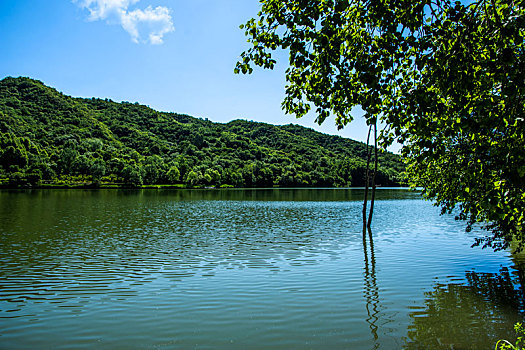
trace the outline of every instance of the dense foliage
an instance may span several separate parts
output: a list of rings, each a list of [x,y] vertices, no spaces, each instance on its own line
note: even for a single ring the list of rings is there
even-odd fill
[[[0,182],[3,186],[114,184],[133,186],[164,184],[189,187],[206,186],[260,187],[283,186],[359,186],[363,184],[366,150],[365,145],[342,137],[324,134],[296,125],[275,126],[268,124],[238,120],[223,124],[179,114],[158,112],[138,103],[117,103],[110,100],[72,98],[29,78],[6,78],[0,82]],[[404,168],[399,156],[384,151],[380,157],[379,184],[396,185]]]
[[[289,113],[303,116],[314,106],[319,124],[332,115],[342,128],[352,120],[352,109],[357,105],[363,109],[368,123],[374,126],[379,118],[386,126],[381,135],[382,145],[388,145],[396,138],[405,144],[402,151],[408,164],[408,177],[414,186],[422,186],[426,195],[431,198],[447,212],[459,209],[458,218],[468,220],[468,227],[477,222],[486,222],[494,234],[484,242],[498,249],[513,241],[523,242],[523,226],[525,222],[525,66],[524,56],[525,4],[523,0],[484,0],[466,1],[432,0],[261,0],[261,10],[256,18],[243,25],[251,45],[237,65],[236,72],[250,73],[253,65],[272,69],[277,62],[271,55],[276,48],[289,51],[289,67],[286,72],[287,86],[283,108]]]

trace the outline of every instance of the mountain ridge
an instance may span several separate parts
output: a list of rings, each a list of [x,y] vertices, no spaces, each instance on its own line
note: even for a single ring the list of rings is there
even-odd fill
[[[324,134],[295,124],[277,125],[239,119],[224,123],[217,123],[209,120],[171,112],[160,112],[136,102],[115,102],[109,99],[71,97],[37,80],[25,77],[7,77],[0,81],[0,185],[6,187],[29,186],[66,186],[79,185],[139,187],[145,185],[169,185],[181,187],[268,187],[276,186],[321,187],[363,186],[366,163],[366,147],[363,143],[335,135]],[[399,185],[404,167],[399,156],[388,152],[381,152],[379,160],[378,184],[385,186]]]

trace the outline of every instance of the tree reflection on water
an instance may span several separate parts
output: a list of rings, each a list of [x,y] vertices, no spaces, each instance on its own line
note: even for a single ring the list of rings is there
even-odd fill
[[[366,306],[368,318],[366,320],[369,325],[374,341],[374,345],[373,349],[379,348],[378,335],[378,327],[377,322],[379,319],[379,314],[381,309],[380,304],[379,290],[377,285],[376,272],[376,265],[373,238],[371,229],[369,228],[363,230],[363,241],[364,261],[365,265],[364,272],[364,295],[366,302]],[[367,237],[368,232],[368,236],[370,249],[370,258],[368,254]]]
[[[467,284],[437,284],[432,291],[426,293],[425,309],[410,314],[413,323],[409,327],[407,341],[405,345],[405,349],[493,349],[498,339],[515,339],[515,334],[513,326],[516,322],[522,322],[525,315],[525,303],[522,276],[510,274],[508,268],[502,268],[499,273],[482,273],[471,271],[466,273]]]

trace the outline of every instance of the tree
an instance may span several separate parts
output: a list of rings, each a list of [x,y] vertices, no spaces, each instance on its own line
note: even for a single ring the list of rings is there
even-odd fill
[[[201,176],[197,173],[194,171],[192,170],[188,172],[184,182],[188,183],[190,186],[194,186],[198,184],[198,183],[201,179]]]
[[[220,172],[216,169],[207,169],[205,172],[205,177],[209,177],[208,183],[207,184],[209,185],[220,186],[221,182],[221,176]]]
[[[24,145],[21,141],[21,139],[9,133],[0,133],[0,166],[2,166],[6,169],[12,165],[16,165],[23,168],[27,165],[28,161],[28,156],[27,151]]]
[[[101,179],[106,173],[106,164],[103,159],[98,158],[96,159],[95,159],[91,165],[90,169],[90,173],[93,177],[93,181],[97,183],[100,183]]]
[[[75,147],[71,146],[67,146],[62,149],[59,155],[58,164],[57,164],[60,170],[61,174],[70,174],[74,173],[74,166],[79,155]]]
[[[476,222],[485,222],[493,234],[478,242],[499,249],[516,239],[522,247],[525,206],[524,67],[525,1],[495,0],[480,0],[461,3],[443,0],[260,0],[262,6],[257,19],[252,19],[242,26],[251,45],[236,65],[235,72],[251,73],[254,65],[271,69],[277,64],[271,53],[278,48],[289,51],[289,67],[286,71],[286,96],[282,104],[285,111],[301,118],[314,107],[319,124],[332,115],[340,129],[351,121],[354,106],[361,106],[368,124],[375,127],[380,120],[385,126],[378,136],[383,149],[396,139],[403,143],[402,151],[408,166],[408,178],[413,186],[423,186],[423,192],[446,212],[459,211],[458,218],[466,220],[468,229]]]
[[[122,171],[122,176],[126,184],[136,187],[139,187],[143,185],[143,169],[139,166],[141,165],[133,164],[128,164],[130,165],[126,165]]]
[[[144,170],[144,175],[143,179],[145,184],[156,184],[159,179],[162,173],[161,169],[163,168],[165,164],[162,159],[157,155],[153,155],[155,156],[150,156],[146,157],[143,168]]]
[[[166,175],[167,178],[169,182],[173,184],[174,183],[178,182],[180,178],[180,172],[177,166],[175,165],[174,165],[170,167]]]
[[[13,146],[9,146],[3,150],[0,154],[0,163],[4,168],[8,168],[11,165],[17,165],[21,167],[26,166],[27,162],[27,154],[23,148],[16,148]]]

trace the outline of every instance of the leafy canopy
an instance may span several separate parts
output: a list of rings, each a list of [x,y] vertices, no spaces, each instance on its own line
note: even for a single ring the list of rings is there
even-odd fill
[[[525,207],[524,66],[523,58],[525,25],[525,9],[523,0],[485,0],[456,2],[441,0],[261,0],[262,7],[257,17],[242,25],[251,45],[234,68],[236,73],[251,73],[254,65],[272,69],[277,62],[272,55],[277,48],[289,51],[289,67],[286,71],[286,96],[282,104],[284,111],[302,117],[314,107],[319,124],[332,115],[340,129],[352,120],[352,108],[361,106],[370,125],[380,119],[386,126],[380,136],[382,147],[388,146],[396,139],[404,144],[402,151],[408,165],[408,174],[413,186],[422,186],[424,193],[442,207],[444,212],[459,209],[458,218],[468,220],[468,229],[474,222],[485,222],[494,234],[482,243],[497,248],[504,248],[513,240],[522,244]]]

